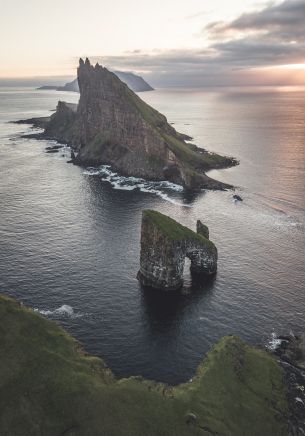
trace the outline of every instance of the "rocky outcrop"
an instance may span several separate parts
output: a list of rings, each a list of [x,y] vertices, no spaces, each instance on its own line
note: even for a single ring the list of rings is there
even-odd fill
[[[196,229],[197,233],[201,235],[207,239],[209,239],[209,228],[199,220],[197,220],[196,227]]]
[[[130,72],[113,71],[114,73],[122,82],[126,83],[131,90],[135,92],[139,92],[152,91],[153,89],[142,77]],[[55,90],[60,91],[79,92],[78,78],[77,78],[70,82],[68,82],[62,86],[51,86],[47,85],[36,88],[39,90]]]
[[[194,273],[201,274],[210,275],[215,273],[217,269],[217,250],[215,245],[205,236],[209,232],[207,227],[197,223],[197,233],[183,226],[171,218],[156,211],[150,210],[144,210],[142,217],[141,240],[140,269],[138,273],[138,278],[143,285],[166,290],[175,290],[182,286],[183,282],[183,273],[186,256],[191,260],[191,269]]]
[[[36,117],[38,118],[23,119],[15,121],[12,121],[13,124],[30,124],[34,127],[41,128],[45,129],[49,123],[50,121],[50,117]]]
[[[45,129],[45,137],[69,144],[76,153],[75,164],[96,166],[102,164],[109,164],[118,172],[127,176],[133,176],[153,180],[167,180],[180,184],[191,190],[202,188],[215,189],[223,189],[231,187],[210,178],[203,173],[210,169],[228,167],[237,163],[234,159],[217,155],[206,151],[186,142],[191,138],[176,131],[167,121],[166,117],[141,100],[133,91],[114,74],[98,64],[91,66],[89,59],[84,62],[81,58],[78,70],[78,81],[80,92],[79,104],[76,111],[67,103],[59,102],[56,111],[51,117]]]
[[[305,334],[295,335],[291,332],[289,335],[274,337],[272,349],[284,370],[286,386],[286,390],[289,406],[289,418],[288,422],[289,426],[289,430],[288,435],[305,435]]]

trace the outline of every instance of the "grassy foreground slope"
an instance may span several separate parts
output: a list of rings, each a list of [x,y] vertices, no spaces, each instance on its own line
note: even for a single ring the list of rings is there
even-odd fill
[[[0,296],[0,436],[65,435],[102,436],[228,435],[279,436],[287,434],[285,417],[287,409],[282,370],[271,356],[264,351],[250,347],[234,336],[224,337],[213,349],[199,368],[194,381],[173,388],[136,378],[116,380],[100,359],[83,355],[77,342],[55,323],[41,317],[9,298]]]

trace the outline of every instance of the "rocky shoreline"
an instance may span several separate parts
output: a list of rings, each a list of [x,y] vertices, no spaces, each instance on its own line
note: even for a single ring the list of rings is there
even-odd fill
[[[282,367],[284,371],[285,382],[287,390],[287,395],[289,407],[289,414],[288,425],[289,427],[288,436],[301,436],[305,435],[305,336],[292,334],[279,336],[275,338],[276,345],[273,353]]]

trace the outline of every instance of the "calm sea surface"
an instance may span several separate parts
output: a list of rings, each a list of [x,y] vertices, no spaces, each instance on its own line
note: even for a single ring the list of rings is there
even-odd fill
[[[78,94],[49,91],[35,91],[30,88],[0,88],[0,292],[14,296],[51,319],[55,319],[84,344],[85,350],[103,358],[117,376],[140,375],[173,384],[188,380],[212,344],[223,335],[234,333],[252,343],[264,343],[272,332],[304,331],[305,286],[305,91],[286,92],[277,90],[230,90],[208,91],[162,90],[141,94],[144,99],[166,115],[175,128],[194,137],[194,142],[201,147],[238,158],[241,165],[231,169],[211,172],[211,176],[235,185],[244,202],[234,203],[231,192],[205,192],[195,197],[164,187],[142,184],[142,191],[133,191],[128,181],[114,177],[111,184],[96,171],[83,169],[67,163],[68,149],[54,155],[44,152],[49,142],[20,138],[20,134],[31,130],[29,126],[9,124],[10,120],[48,115],[59,99],[76,103]],[[218,246],[219,264],[217,276],[204,283],[192,283],[187,265],[185,269],[185,285],[181,292],[168,294],[142,289],[136,278],[139,265],[141,210],[152,208],[167,214],[193,229],[198,218],[209,226],[211,238]]]

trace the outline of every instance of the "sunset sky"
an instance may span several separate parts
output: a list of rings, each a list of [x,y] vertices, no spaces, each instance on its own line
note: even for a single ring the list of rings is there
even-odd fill
[[[246,0],[215,0],[211,1],[195,0],[182,1],[170,0],[115,0],[111,1],[97,0],[55,0],[48,2],[37,0],[1,0],[0,31],[0,77],[63,76],[73,76],[80,56],[87,56],[111,68],[138,72],[155,86],[191,86],[273,84],[278,85],[305,84],[305,0],[292,0],[269,2]]]

